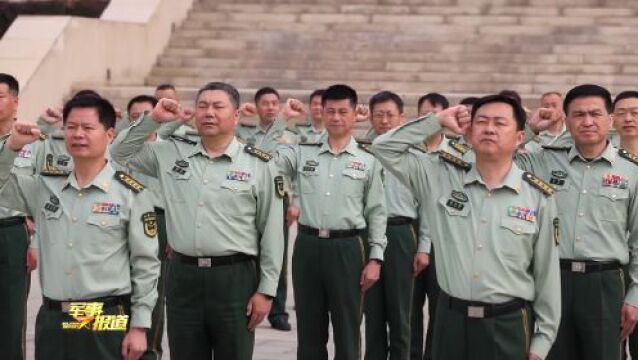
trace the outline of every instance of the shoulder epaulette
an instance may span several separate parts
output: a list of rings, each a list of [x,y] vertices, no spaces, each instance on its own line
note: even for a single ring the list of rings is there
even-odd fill
[[[239,126],[250,128],[256,128],[256,124],[249,124],[243,123],[239,123]]]
[[[192,136],[200,136],[200,135],[197,130],[187,130],[185,133],[185,135]]]
[[[454,140],[450,140],[449,143],[450,147],[451,147],[458,152],[463,155],[465,155],[470,149],[468,145],[457,142],[459,141]]]
[[[190,145],[196,145],[197,143],[197,142],[177,135],[170,135],[170,138],[177,141],[183,142]]]
[[[296,135],[299,135],[299,130],[295,127],[292,127],[284,129]]]
[[[324,144],[320,142],[301,142],[303,143],[299,143],[299,145],[310,146],[320,146]]]
[[[250,145],[245,145],[244,149],[246,153],[247,153],[258,158],[263,161],[266,162],[270,161],[272,159],[272,155],[268,154],[268,153],[249,144]]]
[[[428,152],[427,148],[425,144],[412,144],[414,145],[410,145],[410,148],[414,149],[420,152],[425,153],[427,154]]]
[[[301,123],[303,124],[298,124],[295,126],[300,127],[309,127],[313,124],[309,123]]]
[[[371,151],[370,147],[371,143],[359,142],[358,145],[359,148],[368,153],[372,155],[376,155]]]
[[[442,160],[455,166],[466,171],[470,170],[472,166],[470,163],[466,162],[459,158],[452,155],[447,152],[443,151],[439,151],[439,156]]]
[[[624,158],[628,160],[636,165],[638,165],[638,156],[635,155],[631,153],[624,149],[619,149],[619,155]]]
[[[122,171],[116,171],[115,176],[116,179],[120,182],[126,187],[136,193],[138,193],[145,189],[145,186],[137,180],[132,177],[128,174]]]
[[[542,145],[541,148],[546,150],[563,151],[567,151],[571,150],[571,146],[560,146],[546,145]]]
[[[553,187],[535,175],[529,172],[524,172],[523,179],[534,187],[542,192],[545,196],[549,196],[553,195],[555,191]]]
[[[44,169],[40,171],[40,175],[42,176],[53,177],[66,177],[70,175],[70,171],[66,171],[58,169],[54,169],[50,168],[48,169]]]

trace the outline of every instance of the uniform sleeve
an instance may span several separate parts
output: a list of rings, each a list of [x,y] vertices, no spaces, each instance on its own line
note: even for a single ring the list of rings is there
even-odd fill
[[[259,185],[256,217],[258,229],[261,235],[259,256],[260,278],[258,292],[270,296],[276,296],[280,272],[282,271],[284,249],[283,218],[283,200],[278,196],[275,184],[276,169],[274,164],[269,163],[264,167],[262,181]]]
[[[22,212],[28,215],[35,215],[34,207],[38,189],[36,176],[32,175],[17,175],[12,170],[14,161],[18,153],[6,147],[4,141],[0,145],[0,206]]]
[[[150,134],[158,129],[159,124],[150,118],[149,114],[145,114],[142,119],[124,130],[117,136],[110,148],[110,154],[113,160],[121,165],[135,170],[152,177],[158,177],[159,166],[157,158],[154,151],[154,146],[164,144],[150,144],[145,142]]]
[[[518,167],[525,171],[530,172],[544,179],[549,179],[548,173],[546,156],[550,150],[541,150],[533,153],[519,153],[517,152],[514,156],[514,160]]]
[[[638,186],[633,189],[633,193],[629,205],[629,212],[627,220],[628,243],[630,256],[628,267],[629,269],[628,274],[630,278],[628,291],[625,297],[625,302],[633,306],[638,307],[638,227],[638,223],[637,219],[638,215]]]
[[[554,197],[543,200],[546,206],[540,211],[539,224],[539,234],[534,245],[533,272],[535,283],[535,295],[533,303],[533,308],[536,322],[535,331],[532,337],[530,351],[544,359],[547,355],[557,335],[561,316],[561,296],[560,273],[557,242],[560,231],[557,212]]]
[[[384,187],[381,174],[382,166],[376,159],[373,164],[371,177],[366,185],[366,192],[364,195],[364,205],[363,214],[367,223],[369,249],[369,258],[374,259],[383,260],[385,250],[387,243],[386,233],[387,217],[387,211],[385,201],[385,196],[379,196],[379,194],[384,194]]]
[[[419,206],[419,217],[418,221],[419,225],[417,247],[417,252],[431,254],[432,243],[431,236],[428,223],[426,217],[420,209]]]
[[[274,155],[273,159],[276,169],[277,173],[288,177],[293,180],[296,179],[297,165],[297,155],[300,150],[300,145],[284,145],[279,146],[277,151]]]
[[[130,216],[128,224],[128,241],[130,257],[132,293],[131,300],[131,327],[151,328],[151,315],[157,299],[157,288],[161,265],[158,258],[157,217],[154,211],[149,192],[145,190],[138,194],[131,195],[130,202]]]
[[[183,124],[183,123],[178,121],[175,121],[167,123],[161,125],[157,131],[157,134],[159,138],[165,140],[167,139],[177,131]]]

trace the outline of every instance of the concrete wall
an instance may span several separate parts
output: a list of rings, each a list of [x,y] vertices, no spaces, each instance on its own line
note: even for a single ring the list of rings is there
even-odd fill
[[[0,41],[0,71],[12,74],[17,77],[21,85],[19,119],[34,120],[44,108],[61,103],[72,87],[78,87],[85,83],[95,85],[122,85],[141,84],[168,42],[173,29],[183,21],[193,4],[193,0],[112,0],[100,19],[77,18],[62,16],[19,16]]]

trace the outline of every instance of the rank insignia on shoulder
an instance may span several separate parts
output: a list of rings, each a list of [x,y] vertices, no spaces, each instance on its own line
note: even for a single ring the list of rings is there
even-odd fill
[[[638,165],[638,156],[635,155],[631,153],[624,149],[619,149],[619,155],[624,158],[628,160],[636,165]]]
[[[524,180],[534,187],[540,191],[546,196],[550,196],[554,194],[554,188],[541,179],[535,175],[529,172],[524,172],[523,176],[523,180]]]
[[[71,171],[67,171],[54,168],[46,168],[40,171],[41,176],[55,177],[57,176],[62,177],[69,176]]]
[[[122,171],[116,171],[115,176],[116,179],[126,187],[133,191],[133,192],[138,193],[145,189],[145,186],[141,183],[135,179],[133,178],[128,174]]]
[[[553,220],[553,236],[556,247],[557,246],[560,244],[560,222],[558,217],[555,217]]]
[[[364,151],[370,154],[374,155],[370,148],[370,143],[366,143],[360,142],[359,144],[358,142],[358,147]]]
[[[274,181],[275,186],[275,190],[277,197],[281,199],[285,196],[284,185],[284,181],[282,176],[275,176]]]
[[[470,170],[472,166],[470,163],[466,162],[459,158],[452,155],[447,152],[443,151],[440,151],[439,154],[440,159],[455,166],[455,167],[468,171]]]
[[[310,146],[319,146],[324,145],[320,142],[300,142],[299,145]]]
[[[157,216],[155,212],[147,212],[142,215],[141,220],[143,224],[143,231],[146,236],[150,238],[157,236],[158,232]]]
[[[181,142],[191,145],[196,145],[197,143],[197,142],[186,138],[181,136],[175,135],[169,135],[170,139]]]
[[[542,149],[558,151],[568,151],[572,148],[569,146],[564,146],[546,145],[541,145],[541,147]]]
[[[244,149],[246,153],[247,153],[258,158],[263,161],[266,162],[270,161],[272,159],[272,155],[271,155],[264,151],[253,146],[254,145],[247,144],[249,145],[245,145]]]
[[[465,155],[470,149],[468,145],[460,143],[456,140],[450,140],[449,143],[450,147],[451,147],[458,152],[463,155]]]
[[[428,152],[427,148],[425,144],[412,144],[414,145],[410,145],[410,149],[411,148],[423,153],[428,153]]]

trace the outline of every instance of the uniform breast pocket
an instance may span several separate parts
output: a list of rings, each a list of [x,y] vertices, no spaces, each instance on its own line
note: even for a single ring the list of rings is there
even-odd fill
[[[230,180],[224,180],[220,186],[220,197],[219,199],[225,210],[228,214],[240,216],[253,215],[256,210],[256,201],[253,195],[252,186],[249,182]]]
[[[344,181],[343,186],[345,186],[344,192],[346,193],[348,197],[357,198],[362,198],[364,194],[364,190],[366,182],[368,179],[368,175],[366,171],[347,168],[342,171],[342,176]]]
[[[192,172],[189,170],[184,169],[176,166],[172,169],[167,171],[171,176],[174,180],[181,181],[189,180],[192,176]]]
[[[119,216],[102,214],[93,214],[88,217],[87,223],[100,229],[100,230],[108,232],[121,231],[123,228],[122,222]]]
[[[319,186],[318,181],[318,173],[315,169],[315,171],[298,171],[298,181],[299,187],[298,191],[301,193],[310,194],[315,192],[317,187]]]
[[[615,222],[618,221],[622,221],[626,218],[629,198],[630,194],[628,189],[622,189],[610,187],[602,187],[599,191],[598,197],[600,201],[597,202],[595,209],[597,213],[597,217],[602,220]]]
[[[460,220],[466,221],[470,212],[470,208],[468,203],[462,203],[447,197],[441,197],[439,200],[439,205],[445,212],[447,216],[459,217],[459,221]]]
[[[500,229],[499,242],[496,246],[501,248],[502,252],[506,257],[519,261],[531,258],[533,238],[537,231],[535,223],[528,221],[510,217],[506,217],[501,220]]]

